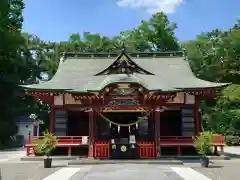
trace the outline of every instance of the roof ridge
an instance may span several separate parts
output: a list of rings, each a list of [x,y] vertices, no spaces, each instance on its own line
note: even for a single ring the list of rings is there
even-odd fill
[[[143,58],[150,57],[182,57],[185,55],[184,51],[167,51],[165,52],[131,52],[133,53],[123,52],[127,55],[131,57]],[[95,53],[77,52],[66,52],[62,53],[62,57],[63,55],[65,59],[68,58],[75,58],[73,57],[80,58],[98,58],[102,57],[107,58],[111,58],[116,57],[116,58],[122,53],[113,53],[103,52]]]

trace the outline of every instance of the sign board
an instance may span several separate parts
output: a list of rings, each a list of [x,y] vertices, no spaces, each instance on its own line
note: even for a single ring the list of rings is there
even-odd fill
[[[118,99],[110,101],[109,101],[107,105],[109,107],[124,106],[138,106],[140,105],[138,101],[137,100],[127,99]]]
[[[136,142],[135,135],[130,135],[129,138],[129,143],[131,144],[135,144]]]
[[[82,136],[82,144],[85,144],[83,145],[88,144],[88,136]]]

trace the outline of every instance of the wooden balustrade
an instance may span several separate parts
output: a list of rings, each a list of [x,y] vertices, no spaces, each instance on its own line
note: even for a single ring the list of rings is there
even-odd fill
[[[139,147],[140,154],[140,158],[154,158],[156,157],[156,153],[155,144],[153,141],[141,141],[137,142],[137,143]]]
[[[83,145],[89,145],[89,136],[57,136],[57,142],[56,146],[59,147],[68,147],[68,155],[70,156],[72,151],[72,147],[75,147]],[[29,135],[28,142],[25,146],[27,150],[27,156],[28,156],[35,153],[34,152],[33,147],[35,146],[42,141],[43,141],[44,137],[42,136],[36,136],[30,137]]]
[[[89,141],[89,136],[57,136],[57,146],[62,146],[66,145],[64,146],[71,145],[88,145]],[[31,138],[31,142],[27,144],[37,145],[36,144],[40,142],[41,142],[41,139],[42,141],[44,137],[42,136],[34,136]]]
[[[110,157],[110,152],[109,143],[108,141],[100,140],[96,140],[94,143],[94,153],[93,157],[96,158],[105,159]]]
[[[162,147],[171,147],[176,146],[178,147],[179,155],[183,146],[194,146],[194,140],[192,137],[178,136],[161,136],[159,139],[161,148]],[[89,145],[89,136],[57,136],[57,147],[68,147],[68,155],[70,156],[72,151],[72,147],[75,147],[85,145]],[[141,158],[155,158],[156,156],[156,150],[155,143],[152,141],[138,141],[137,143],[139,147],[140,155]],[[94,158],[109,158],[110,156],[110,152],[109,143],[108,141],[104,141],[96,140],[98,141],[94,141]],[[43,136],[34,137],[36,136],[32,137],[29,136],[27,145],[25,146],[27,149],[27,156],[34,154],[33,147],[39,143],[43,140]],[[222,152],[223,150],[224,143],[223,140],[223,136],[221,135],[214,135],[213,138],[213,146],[215,149],[220,147]]]
[[[194,145],[194,139],[193,137],[179,136],[162,136],[159,138],[160,144],[161,145],[190,145]],[[212,139],[213,146],[214,145],[224,145],[223,138],[223,136],[221,135],[214,135]]]
[[[159,140],[160,141],[160,145],[163,146],[174,146],[179,145],[186,146],[190,146],[194,145],[194,141],[192,137],[178,136],[161,136]]]

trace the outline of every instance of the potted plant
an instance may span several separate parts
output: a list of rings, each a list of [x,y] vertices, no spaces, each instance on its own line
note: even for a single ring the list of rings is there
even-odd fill
[[[201,166],[204,167],[208,167],[209,165],[209,161],[208,154],[209,156],[212,152],[212,143],[213,133],[208,131],[204,132],[201,132],[200,135],[195,138],[195,147],[197,151],[200,155],[202,155],[201,159],[200,160]]]
[[[47,130],[43,133],[43,137],[44,138],[40,139],[35,148],[34,148],[37,154],[41,154],[47,156],[44,159],[44,168],[51,168],[52,160],[52,158],[50,158],[50,153],[56,148],[57,140],[56,136],[55,136]]]

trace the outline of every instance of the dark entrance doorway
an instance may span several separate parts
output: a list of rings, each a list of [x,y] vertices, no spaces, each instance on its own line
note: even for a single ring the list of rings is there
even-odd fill
[[[70,111],[72,110],[68,111],[68,123],[67,132],[67,136],[89,136],[89,117],[88,112],[82,111]],[[76,155],[82,157],[87,157],[88,155],[88,146],[78,146],[72,148],[72,155]]]
[[[182,117],[180,108],[175,110],[166,110],[160,114],[160,136],[163,137],[167,137],[170,139],[175,136],[182,136]],[[162,147],[161,150],[162,155],[177,155],[178,153],[177,146],[170,146],[168,147]]]
[[[88,112],[80,111],[68,111],[68,121],[67,136],[88,136],[89,134],[89,119]]]
[[[101,128],[98,134],[101,138],[105,137],[106,138],[110,141],[110,158],[113,159],[132,159],[139,158],[139,150],[138,146],[136,142],[139,137],[139,119],[142,115],[142,113],[138,112],[104,112],[106,113],[102,113],[101,121],[97,122],[99,123],[98,127]]]
[[[160,118],[160,136],[182,136],[182,119],[181,110],[165,110],[165,111],[161,113]]]
[[[132,113],[134,112],[111,112],[107,113],[104,113],[104,116],[109,120],[110,134],[110,139],[129,138],[129,134],[133,134],[137,136],[137,125],[138,119],[141,115],[140,113],[136,112]]]

